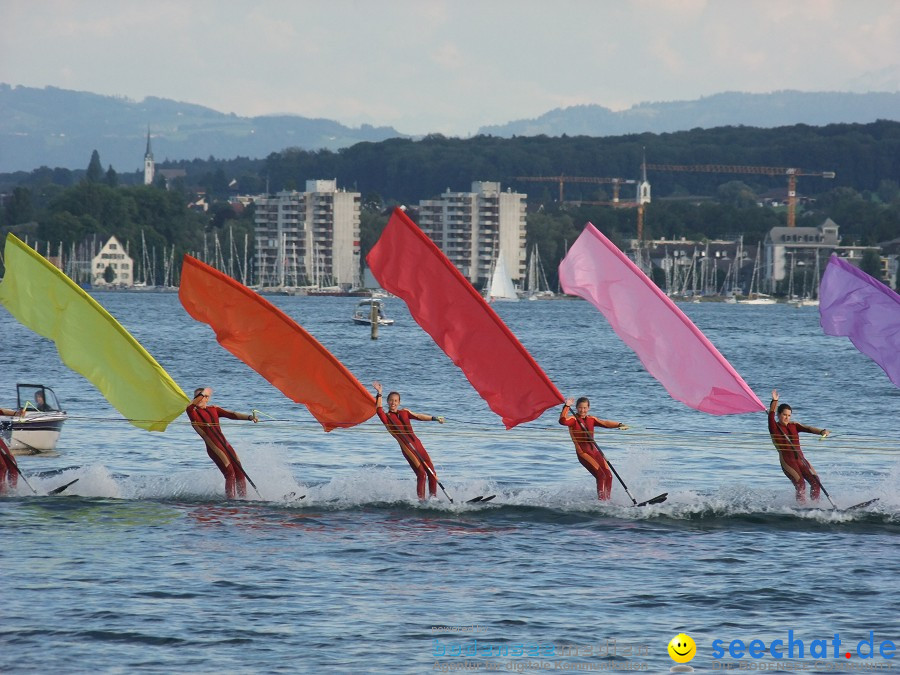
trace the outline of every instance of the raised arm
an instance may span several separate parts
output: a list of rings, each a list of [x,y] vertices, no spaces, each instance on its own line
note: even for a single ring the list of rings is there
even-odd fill
[[[563,425],[567,425],[566,421],[569,416],[569,414],[571,407],[574,402],[574,398],[569,397],[565,399],[564,405],[560,412],[559,423]]]
[[[376,408],[380,409],[382,406],[382,402],[381,404],[383,389],[381,383],[377,381],[373,382],[373,388],[376,390],[375,401]]]

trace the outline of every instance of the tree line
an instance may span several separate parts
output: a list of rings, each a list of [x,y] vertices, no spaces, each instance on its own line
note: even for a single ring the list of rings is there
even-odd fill
[[[164,168],[183,168],[187,175],[165,188],[163,181],[144,187],[140,174],[118,174],[110,167],[104,171],[96,151],[86,170],[42,169],[0,176],[0,188],[8,195],[0,215],[0,225],[8,227],[35,222],[35,238],[67,244],[90,234],[115,234],[123,240],[138,241],[142,229],[149,246],[175,245],[178,251],[201,251],[204,236],[235,227],[238,237],[252,230],[252,211],[236,213],[226,201],[234,192],[248,194],[303,188],[307,179],[336,178],[340,187],[363,193],[362,244],[364,255],[375,242],[392,206],[403,204],[414,209],[419,200],[433,198],[445,191],[468,191],[473,180],[499,181],[502,187],[529,194],[528,241],[539,245],[549,273],[588,220],[619,242],[636,237],[636,210],[577,204],[581,201],[608,201],[612,195],[608,185],[567,183],[564,204],[559,204],[556,184],[519,181],[518,176],[585,176],[639,179],[642,159],[654,164],[716,164],[802,168],[808,171],[835,171],[835,180],[801,176],[798,192],[815,199],[799,210],[797,225],[818,225],[828,216],[840,225],[844,243],[872,245],[900,237],[900,122],[879,121],[870,124],[800,125],[771,129],[728,127],[663,134],[639,134],[611,137],[521,137],[508,139],[486,136],[462,139],[431,135],[419,140],[398,139],[362,143],[337,151],[288,148],[259,160],[240,157],[228,160],[211,158],[159,164]],[[646,238],[728,238],[743,234],[748,245],[762,239],[771,227],[785,224],[785,210],[759,207],[759,194],[786,185],[786,177],[655,171],[648,174],[654,199],[644,212],[644,231]],[[196,213],[185,206],[202,191],[212,207],[208,213]],[[633,201],[632,186],[623,186],[620,199]]]

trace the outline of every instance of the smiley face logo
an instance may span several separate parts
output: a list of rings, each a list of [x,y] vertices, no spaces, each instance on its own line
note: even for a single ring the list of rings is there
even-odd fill
[[[693,659],[696,654],[696,645],[693,639],[689,636],[683,633],[679,633],[668,643],[668,652],[673,661],[680,663],[686,663]]]

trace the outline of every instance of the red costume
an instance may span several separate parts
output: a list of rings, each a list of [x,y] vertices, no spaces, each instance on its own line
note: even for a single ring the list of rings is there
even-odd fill
[[[240,419],[237,414],[212,405],[201,407],[191,403],[186,409],[187,414],[198,434],[204,439],[209,457],[213,460],[224,476],[226,481],[226,496],[230,499],[235,498],[235,483],[237,487],[237,492],[242,497],[246,495],[246,485],[243,471],[236,453],[225,437],[219,423],[219,416],[231,419]]]
[[[608,428],[617,428],[622,425],[618,422],[604,420],[588,415],[584,418],[576,416],[567,416],[568,406],[564,406],[560,414],[559,423],[568,427],[579,461],[596,479],[598,500],[610,500],[613,475],[604,456],[593,440],[595,427]]]
[[[818,476],[811,466],[801,450],[798,432],[821,434],[822,431],[794,422],[784,425],[777,421],[775,412],[776,401],[771,402],[768,417],[768,427],[773,443],[778,451],[783,472],[795,486],[797,499],[801,501],[805,501],[805,484],[804,479],[810,483],[810,497],[814,500],[819,500],[821,485]]]
[[[18,471],[15,459],[4,440],[0,437],[0,494],[5,493],[7,483],[14,489],[17,485]]]
[[[417,495],[420,500],[425,500],[425,481],[427,476],[430,495],[436,497],[437,489],[437,480],[435,468],[429,456],[424,447],[413,431],[410,420],[410,412],[405,409],[398,410],[396,413],[384,411],[381,406],[376,406],[376,413],[387,429],[398,442],[404,455],[417,477]],[[431,470],[426,469],[423,463]]]

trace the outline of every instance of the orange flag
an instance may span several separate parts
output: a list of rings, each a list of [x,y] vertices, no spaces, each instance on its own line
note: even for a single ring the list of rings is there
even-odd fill
[[[222,346],[261,375],[293,401],[304,404],[327,431],[340,427],[350,427],[362,423],[376,413],[374,399],[358,380],[326,348],[283,312],[262,297],[226,275],[186,254],[183,263],[179,297],[187,312],[195,319],[210,325]]]
[[[433,242],[400,209],[396,209],[380,238],[367,257],[369,267],[382,287],[406,301],[413,318],[462,371],[471,384],[508,428],[537,418],[547,409],[564,401],[560,392],[506,325]]]

